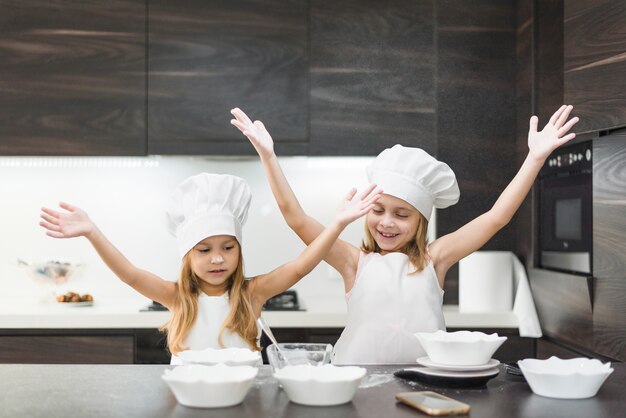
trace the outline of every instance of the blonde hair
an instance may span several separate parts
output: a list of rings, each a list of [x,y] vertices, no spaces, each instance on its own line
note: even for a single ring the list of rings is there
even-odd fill
[[[172,308],[170,319],[159,329],[167,333],[167,343],[170,353],[176,354],[187,349],[183,344],[198,315],[198,298],[200,291],[200,279],[192,271],[189,253],[184,256],[180,274],[177,284],[177,297]],[[257,325],[250,298],[248,282],[245,278],[243,268],[243,259],[240,245],[239,250],[239,255],[237,267],[234,272],[228,280],[226,291],[229,299],[230,311],[219,331],[218,338],[219,345],[223,348],[222,334],[225,329],[238,334],[244,339],[252,350],[259,350],[257,343]]]
[[[402,248],[398,251],[407,255],[409,260],[416,270],[409,274],[417,273],[421,271],[426,267],[427,261],[427,252],[426,254],[428,221],[419,211],[417,213],[419,217],[415,235],[415,239],[411,240]],[[368,254],[373,252],[380,253],[381,249],[376,242],[369,230],[366,221],[365,224],[365,236],[361,244],[361,249],[364,253]]]

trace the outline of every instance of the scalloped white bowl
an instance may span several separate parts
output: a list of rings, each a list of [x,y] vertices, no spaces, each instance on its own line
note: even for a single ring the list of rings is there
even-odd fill
[[[439,330],[431,333],[416,333],[415,335],[426,352],[431,361],[444,365],[470,366],[487,364],[494,353],[504,342],[508,338],[499,336],[495,333],[489,334],[473,331],[465,331],[447,332]]]
[[[249,366],[237,366],[233,367],[222,364],[213,366],[197,365],[185,365],[165,370],[162,378],[168,385],[179,403],[185,406],[197,408],[215,408],[233,406],[242,402],[249,390],[258,372],[257,368]]]
[[[603,363],[598,360],[585,358],[561,359],[554,356],[546,360],[526,359],[518,361],[518,365],[531,388],[534,393],[545,397],[565,399],[583,399],[595,396],[604,382],[613,371],[610,363]]]
[[[183,364],[199,364],[208,365],[223,364],[231,366],[244,366],[242,365],[253,366],[260,365],[262,361],[261,356],[259,351],[255,351],[245,348],[237,348],[233,347],[231,348],[218,349],[208,348],[204,350],[187,350],[179,353],[177,356],[182,360]]]
[[[287,366],[274,372],[274,376],[282,385],[288,397],[292,402],[304,405],[317,406],[327,406],[338,405],[350,402],[354,396],[361,380],[366,375],[366,369],[359,367],[351,366],[339,367],[329,364],[321,366],[303,365]]]

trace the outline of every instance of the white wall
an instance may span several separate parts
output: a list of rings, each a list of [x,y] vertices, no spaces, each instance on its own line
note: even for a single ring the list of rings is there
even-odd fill
[[[0,157],[0,193],[3,197],[0,220],[0,283],[2,290],[0,300],[34,301],[42,288],[29,279],[26,269],[17,267],[16,259],[34,260],[71,258],[80,260],[84,265],[61,291],[69,290],[92,293],[98,303],[140,303],[147,300],[122,283],[106,267],[85,238],[60,240],[47,237],[39,224],[40,206],[57,207],[58,200],[64,200],[84,209],[114,244],[135,264],[168,279],[175,280],[178,274],[179,262],[174,238],[167,233],[164,222],[164,211],[171,191],[186,177],[204,171],[242,176],[251,186],[253,198],[247,223],[244,227],[243,251],[247,276],[251,276],[268,271],[297,256],[304,246],[283,220],[268,186],[259,158],[155,157],[138,158],[72,157],[66,158]],[[279,159],[303,207],[324,225],[330,221],[340,200],[353,185],[360,189],[366,186],[365,167],[372,159],[368,157],[288,157]],[[343,283],[334,270],[323,263],[295,287],[309,308],[320,310],[343,308]],[[363,219],[349,226],[341,237],[357,246],[360,242],[363,231]]]

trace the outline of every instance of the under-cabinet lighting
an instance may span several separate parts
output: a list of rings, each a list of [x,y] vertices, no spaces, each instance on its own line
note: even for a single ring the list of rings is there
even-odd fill
[[[111,168],[155,168],[159,167],[160,157],[155,156],[153,157],[0,157],[0,168],[58,168],[62,169],[67,168],[102,168],[106,169]]]

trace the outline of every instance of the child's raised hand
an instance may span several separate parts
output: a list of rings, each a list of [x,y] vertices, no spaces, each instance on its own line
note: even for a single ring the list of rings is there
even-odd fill
[[[376,202],[383,192],[381,188],[377,188],[375,184],[372,184],[356,197],[357,192],[356,188],[352,188],[341,203],[335,217],[336,221],[345,226],[372,210]]]
[[[530,120],[530,126],[528,138],[529,153],[535,160],[543,162],[550,154],[554,150],[575,137],[574,133],[566,134],[580,119],[577,117],[567,120],[573,108],[571,105],[567,106],[563,104],[552,116],[542,131],[537,132],[538,120],[537,116],[532,116]]]
[[[60,202],[59,206],[68,212],[59,212],[45,207],[41,208],[42,213],[40,215],[43,220],[39,225],[47,230],[46,234],[51,237],[58,238],[69,238],[81,236],[86,236],[92,232],[95,227],[93,223],[85,212],[79,208],[64,202]]]
[[[261,121],[252,122],[248,116],[239,108],[231,109],[231,114],[236,118],[231,120],[231,124],[238,128],[250,141],[261,158],[269,157],[274,155],[273,140]]]

